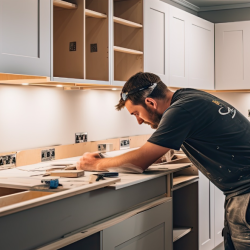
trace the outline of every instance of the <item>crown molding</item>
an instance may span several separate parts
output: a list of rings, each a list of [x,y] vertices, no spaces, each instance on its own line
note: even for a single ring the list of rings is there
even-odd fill
[[[185,7],[198,12],[212,11],[221,10],[237,9],[242,8],[250,8],[250,1],[249,3],[237,4],[220,5],[216,6],[206,7],[199,7],[185,0],[171,0],[171,1],[179,4]]]
[[[237,9],[242,8],[249,8],[250,6],[250,1],[249,3],[239,4],[222,5],[217,6],[205,7],[201,7],[199,11],[199,12],[219,10]]]
[[[183,0],[171,0],[171,1],[179,4],[185,7],[198,12],[200,9],[201,8],[197,6],[190,3],[190,2]]]

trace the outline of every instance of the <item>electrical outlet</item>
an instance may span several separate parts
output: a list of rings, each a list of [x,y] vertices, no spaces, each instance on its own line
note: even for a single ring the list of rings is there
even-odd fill
[[[41,160],[42,162],[47,161],[55,160],[55,148],[51,148],[51,149],[42,150],[41,153]]]
[[[76,51],[76,42],[70,42],[69,47],[69,51]]]
[[[78,143],[87,142],[87,138],[88,140],[87,136],[88,134],[87,133],[79,132],[80,133],[75,133],[75,143]]]
[[[104,152],[113,151],[113,144],[109,143],[105,144],[98,144],[98,151]]]
[[[16,164],[16,154],[9,154],[11,155],[6,155],[0,156],[0,169],[7,169],[15,166]]]
[[[90,52],[97,52],[97,44],[90,44]]]
[[[122,138],[124,139],[120,139],[120,151],[122,149],[126,149],[130,148],[130,142],[129,138]]]
[[[250,117],[250,108],[248,111],[248,117]]]

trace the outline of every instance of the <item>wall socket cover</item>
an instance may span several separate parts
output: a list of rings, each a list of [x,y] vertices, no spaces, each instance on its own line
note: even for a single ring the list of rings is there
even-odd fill
[[[80,133],[75,133],[75,143],[81,143],[89,141],[88,140],[88,134],[83,132],[78,132]]]
[[[130,148],[130,142],[129,138],[122,138],[124,139],[120,139],[120,151],[122,149],[126,149]]]
[[[11,155],[6,155],[0,156],[0,169],[4,169],[8,168],[13,167],[16,165],[16,154],[9,154]]]
[[[51,148],[51,149],[42,150],[41,153],[41,160],[42,162],[47,161],[55,160],[55,148]]]
[[[69,47],[69,51],[76,51],[76,42],[70,42]]]
[[[98,151],[104,152],[113,151],[113,144],[109,143],[105,144],[98,144]]]

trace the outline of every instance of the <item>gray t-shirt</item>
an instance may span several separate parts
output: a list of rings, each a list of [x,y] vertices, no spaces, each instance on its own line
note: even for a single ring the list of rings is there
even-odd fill
[[[246,192],[250,192],[250,122],[237,110],[229,104],[212,95],[202,91],[191,89],[180,89],[174,93],[170,106],[164,113],[158,128],[148,141],[154,144],[177,150],[181,148],[195,166],[220,189],[229,197]]]

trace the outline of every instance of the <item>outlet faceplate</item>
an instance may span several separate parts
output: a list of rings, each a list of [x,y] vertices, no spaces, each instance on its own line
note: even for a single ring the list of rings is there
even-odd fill
[[[55,148],[51,148],[51,149],[42,150],[41,153],[41,160],[42,162],[47,161],[55,160]]]
[[[76,51],[76,42],[70,42],[69,47],[69,51]]]
[[[120,139],[120,151],[122,149],[126,149],[130,148],[130,142],[129,138],[122,138],[124,139]]]
[[[109,143],[105,144],[98,144],[98,151],[103,152],[113,151],[113,144]]]
[[[15,166],[16,164],[16,154],[9,154],[11,155],[6,155],[0,156],[0,169],[7,169]]]
[[[88,140],[88,134],[83,132],[78,132],[80,133],[75,133],[75,143],[81,143],[89,141]]]

